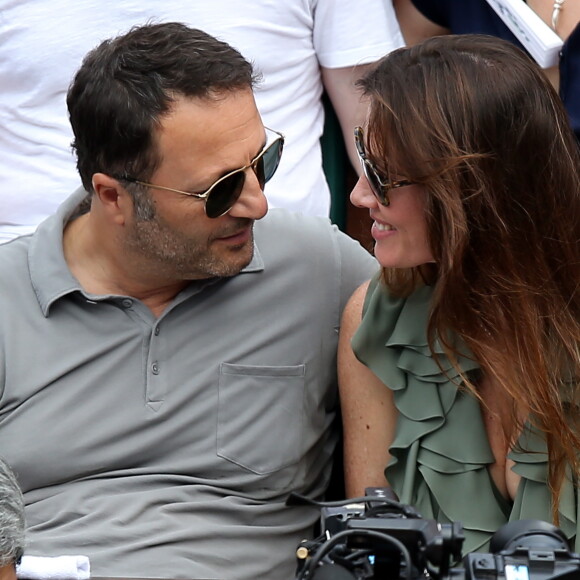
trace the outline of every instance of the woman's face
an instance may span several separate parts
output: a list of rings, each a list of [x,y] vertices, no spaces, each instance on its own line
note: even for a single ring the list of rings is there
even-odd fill
[[[371,229],[371,235],[375,241],[374,254],[381,265],[386,268],[409,268],[418,266],[434,261],[427,237],[426,210],[427,193],[423,186],[415,184],[407,185],[392,189],[388,193],[390,204],[386,206],[380,204],[372,191],[368,181],[365,177],[361,176],[350,196],[351,201],[355,206],[369,209],[370,216],[373,221]]]

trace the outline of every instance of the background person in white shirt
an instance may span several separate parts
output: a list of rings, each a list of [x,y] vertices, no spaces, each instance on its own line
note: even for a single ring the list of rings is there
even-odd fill
[[[352,148],[352,131],[364,118],[366,111],[352,82],[363,72],[365,63],[372,63],[403,42],[390,0],[291,0],[280,2],[261,0],[215,0],[208,2],[133,0],[86,0],[77,3],[64,0],[0,0],[0,85],[2,92],[0,105],[0,242],[31,232],[80,184],[70,144],[72,139],[65,103],[66,91],[81,58],[102,40],[149,21],[179,21],[204,30],[240,50],[264,77],[256,93],[257,104],[266,125],[282,131],[286,135],[285,154],[277,174],[267,188],[270,207],[283,207],[308,214],[325,216],[329,215],[330,195],[321,163],[320,137],[323,131],[324,111],[321,96],[325,89],[340,120],[348,148]]]

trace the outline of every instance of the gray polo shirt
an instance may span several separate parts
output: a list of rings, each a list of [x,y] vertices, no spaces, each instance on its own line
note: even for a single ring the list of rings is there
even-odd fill
[[[331,427],[337,404],[335,365],[338,327],[342,309],[353,290],[379,268],[367,252],[325,220],[274,209],[255,225],[255,253],[251,264],[235,277],[192,282],[157,319],[142,302],[128,296],[86,294],[68,269],[62,253],[62,229],[83,196],[77,192],[33,234],[0,246],[0,452],[14,468],[25,493],[29,555],[88,554],[94,576],[291,580],[295,570],[295,549],[320,516],[316,509],[284,506],[291,490],[318,498],[327,485],[335,434]]]

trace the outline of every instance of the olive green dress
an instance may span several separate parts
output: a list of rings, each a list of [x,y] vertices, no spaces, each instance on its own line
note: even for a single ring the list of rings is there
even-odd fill
[[[437,343],[435,349],[445,373],[441,370],[429,351],[426,331],[431,292],[430,287],[421,287],[406,299],[392,298],[376,277],[372,282],[365,300],[362,323],[352,341],[353,349],[358,359],[372,370],[393,392],[398,414],[396,433],[390,451],[392,458],[385,471],[387,479],[402,502],[416,507],[423,517],[436,519],[441,522],[462,522],[465,534],[464,553],[488,551],[490,538],[496,530],[508,521],[522,519],[539,519],[551,522],[550,493],[547,487],[547,456],[544,438],[529,426],[520,439],[518,449],[512,450],[509,456],[515,463],[514,471],[522,477],[514,503],[501,496],[490,477],[487,467],[494,461],[477,399],[466,390],[458,389],[453,382],[458,375]],[[569,539],[577,539],[578,501],[576,486],[567,478],[563,488],[559,507],[560,527]],[[464,356],[459,360],[462,370],[471,377],[480,370],[475,362]],[[579,552],[580,546],[572,541],[572,548]]]

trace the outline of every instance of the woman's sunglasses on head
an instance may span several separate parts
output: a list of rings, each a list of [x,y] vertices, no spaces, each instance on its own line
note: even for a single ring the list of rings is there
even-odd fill
[[[389,207],[390,201],[387,193],[392,189],[414,184],[414,182],[407,180],[393,180],[383,179],[380,175],[375,166],[370,160],[367,155],[364,143],[364,135],[362,127],[356,127],[354,131],[355,145],[362,167],[364,175],[368,182],[372,192],[381,205]]]
[[[264,190],[265,185],[272,177],[278,168],[284,145],[284,137],[281,133],[265,127],[267,139],[266,143],[258,155],[247,165],[230,172],[216,180],[205,192],[188,192],[144,182],[126,175],[120,179],[130,183],[134,183],[145,187],[174,192],[205,200],[205,212],[208,218],[219,218],[228,212],[240,197],[245,181],[246,171],[251,168],[254,172],[258,180],[261,189]]]

